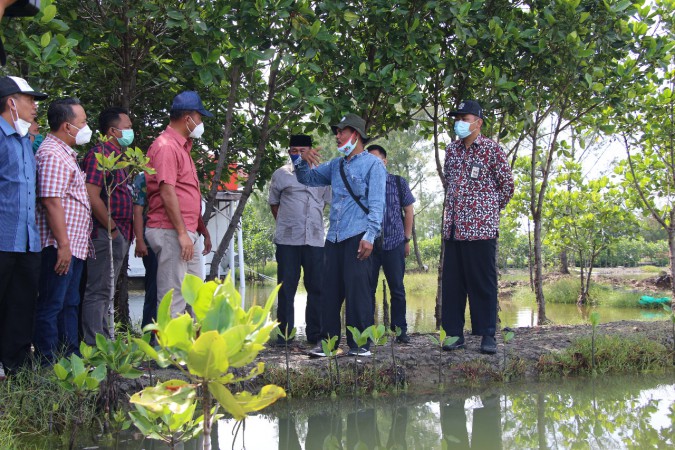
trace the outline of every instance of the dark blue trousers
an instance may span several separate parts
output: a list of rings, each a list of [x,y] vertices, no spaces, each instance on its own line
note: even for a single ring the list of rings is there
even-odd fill
[[[282,284],[278,294],[277,318],[280,324],[279,330],[283,336],[287,329],[289,336],[291,331],[295,326],[294,315],[294,299],[298,286],[301,270],[304,272],[303,280],[307,295],[307,300],[305,312],[305,320],[306,326],[305,333],[308,341],[312,343],[319,342],[321,327],[321,314],[320,310],[322,289],[322,279],[324,252],[324,248],[305,245],[285,245],[277,244],[276,249],[277,273],[277,281]]]
[[[497,301],[496,239],[468,241],[444,240],[445,250],[442,285],[442,326],[448,336],[462,336],[464,327],[466,303],[468,297],[473,335],[494,336],[496,331]]]
[[[372,260],[372,297],[373,305],[375,305],[375,296],[378,285],[378,280],[380,267],[382,267],[390,292],[391,298],[390,302],[391,308],[391,329],[394,330],[399,326],[403,333],[407,333],[406,310],[406,296],[404,284],[405,264],[405,242],[391,250],[374,250],[371,256]]]
[[[57,249],[51,245],[42,249],[42,257],[39,288],[35,320],[35,329],[33,342],[37,355],[42,358],[48,363],[53,363],[61,350],[66,356],[79,351],[79,340],[78,336],[80,295],[79,290],[80,280],[85,261],[72,256],[67,275],[58,275],[54,270],[57,258]]]
[[[0,252],[0,361],[3,365],[5,373],[17,370],[21,366],[28,364],[30,360],[32,336],[33,337],[35,308],[37,297],[41,255],[39,252]]]
[[[372,281],[372,257],[362,260],[357,259],[358,249],[363,233],[338,243],[326,241],[325,248],[325,273],[323,287],[321,337],[325,338],[329,336],[341,336],[341,320],[340,313],[343,301],[346,302],[346,326],[353,326],[361,332],[373,324]],[[358,348],[350,332],[347,332],[347,343],[351,349]],[[369,343],[363,347],[369,348]]]
[[[142,328],[156,320],[157,312],[157,270],[158,266],[157,262],[157,258],[154,252],[147,243],[148,255],[144,256],[142,259],[145,270],[144,285],[145,293],[141,326]]]

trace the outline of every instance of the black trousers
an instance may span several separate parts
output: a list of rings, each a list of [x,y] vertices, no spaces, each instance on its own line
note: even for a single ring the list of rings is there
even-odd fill
[[[355,327],[361,332],[374,323],[374,315],[371,290],[372,259],[357,260],[357,252],[363,233],[341,242],[335,243],[327,241],[324,248],[325,254],[325,273],[324,277],[321,313],[322,320],[321,333],[322,338],[341,336],[341,322],[340,313],[343,301],[346,301],[346,325]],[[358,348],[351,333],[347,331],[347,342],[350,348]],[[369,343],[364,346],[369,349]]]
[[[401,330],[403,334],[407,333],[406,310],[406,294],[404,285],[405,265],[405,242],[391,250],[373,250],[370,259],[372,259],[372,300],[374,306],[376,301],[375,297],[377,288],[380,268],[382,268],[390,290],[391,300],[390,298],[391,329],[394,330],[398,326]]]
[[[33,334],[40,268],[41,256],[40,252],[0,252],[0,361],[3,365],[6,373],[13,371],[29,362],[31,345]]]
[[[496,331],[497,301],[496,238],[488,240],[466,241],[445,240],[445,250],[442,285],[442,325],[448,336],[462,336],[464,331],[466,301],[468,295],[472,330],[472,334],[494,336]]]
[[[303,280],[307,295],[307,300],[305,312],[305,320],[306,326],[305,333],[308,341],[315,343],[319,340],[321,327],[320,307],[321,301],[321,285],[323,268],[324,248],[305,245],[283,245],[277,244],[276,249],[277,273],[277,281],[282,284],[278,294],[277,318],[279,322],[279,331],[284,335],[287,329],[289,336],[291,331],[295,326],[294,313],[294,299],[297,289],[302,268],[304,273]]]

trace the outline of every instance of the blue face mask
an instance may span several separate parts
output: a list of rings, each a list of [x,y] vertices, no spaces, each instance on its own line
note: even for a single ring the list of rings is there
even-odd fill
[[[345,156],[347,156],[353,151],[356,146],[357,141],[356,141],[352,143],[352,139],[355,133],[353,133],[350,137],[348,141],[342,146],[337,148],[337,150]]]
[[[134,139],[134,133],[133,129],[125,129],[121,130],[118,130],[122,132],[122,137],[118,138],[117,139],[118,143],[123,147],[127,147],[132,144],[132,143]]]
[[[299,154],[290,154],[290,157],[293,163],[295,163],[301,155]]]
[[[460,121],[456,121],[454,125],[454,130],[456,135],[461,139],[465,138],[472,134],[472,131],[470,131],[470,126],[476,121],[472,122]]]

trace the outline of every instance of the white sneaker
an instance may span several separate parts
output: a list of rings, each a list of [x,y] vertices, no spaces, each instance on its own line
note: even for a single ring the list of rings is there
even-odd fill
[[[350,348],[349,352],[348,353],[349,356],[371,356],[371,353],[369,349],[363,348]]]

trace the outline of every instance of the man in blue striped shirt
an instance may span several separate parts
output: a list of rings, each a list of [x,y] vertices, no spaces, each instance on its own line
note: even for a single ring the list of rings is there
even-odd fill
[[[410,242],[412,235],[415,199],[411,192],[407,182],[403,177],[388,173],[386,183],[386,205],[383,223],[381,245],[376,245],[371,256],[373,260],[372,277],[372,300],[374,305],[380,268],[382,268],[391,292],[391,330],[398,328],[402,331],[397,337],[397,342],[407,344],[410,340],[407,334],[406,309],[406,294],[403,280],[405,272],[405,259],[410,253]],[[368,152],[380,158],[386,167],[387,163],[387,151],[379,145],[372,145],[367,148]]]
[[[36,164],[28,131],[37,114],[36,99],[40,100],[48,97],[32,89],[24,79],[16,77],[2,77],[0,81],[0,359],[7,375],[29,361],[38,283],[41,247],[35,212],[36,202]]]
[[[299,182],[308,186],[332,186],[332,197],[328,231],[324,251],[325,257],[323,293],[321,308],[321,338],[341,335],[340,313],[342,302],[346,301],[346,326],[353,326],[361,332],[373,324],[374,316],[371,294],[372,249],[374,241],[380,233],[385,203],[386,170],[380,159],[365,151],[364,145],[368,139],[365,120],[354,114],[348,114],[336,125],[332,126],[339,152],[345,157],[339,157],[320,165],[320,156],[316,149],[305,150],[296,161],[296,176]],[[348,331],[347,339],[351,355],[370,356],[369,344],[359,347]],[[314,356],[325,356],[320,345],[309,353]]]

